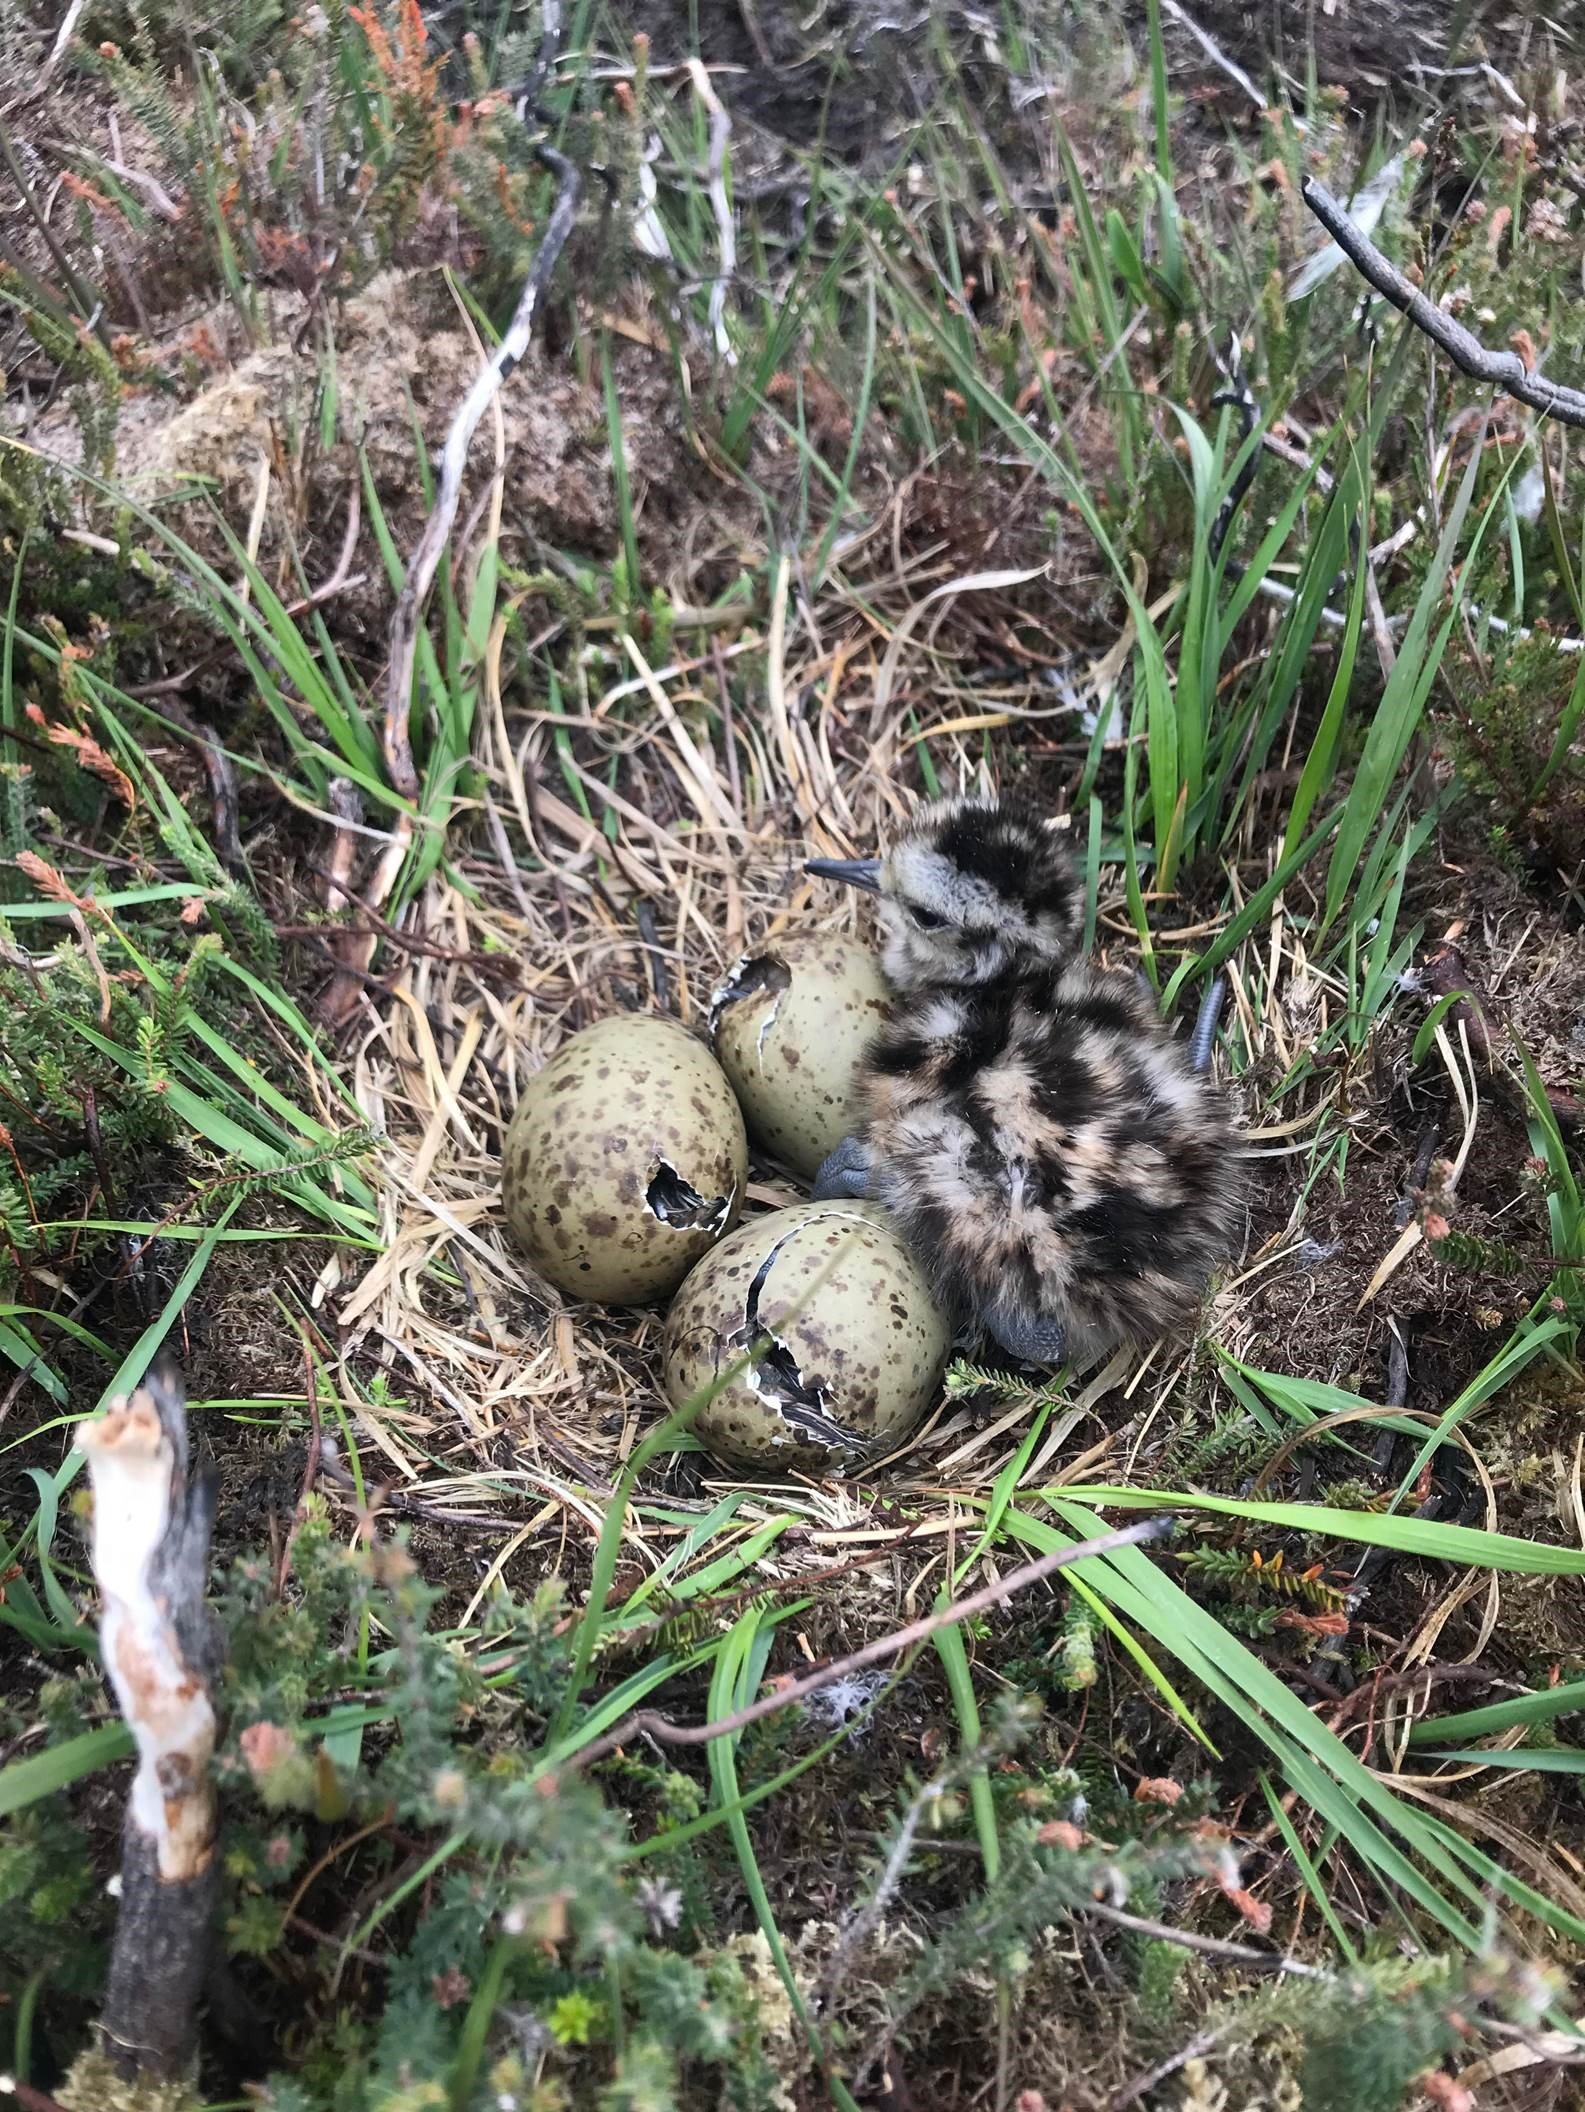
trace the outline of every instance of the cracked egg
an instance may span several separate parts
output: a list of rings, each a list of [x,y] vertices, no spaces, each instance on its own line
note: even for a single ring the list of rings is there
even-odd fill
[[[674,1408],[684,1405],[752,1351],[756,1358],[699,1411],[691,1429],[708,1451],[728,1467],[768,1473],[853,1471],[905,1439],[930,1407],[946,1363],[951,1333],[887,1211],[875,1204],[832,1201],[778,1210],[739,1228],[695,1269],[676,1298],[667,1319],[664,1348],[666,1390]]]
[[[710,1010],[711,1033],[720,1061],[736,1092],[755,1142],[801,1175],[810,1177],[851,1128],[852,1097],[860,1060],[884,1021],[889,995],[876,957],[866,948],[836,934],[810,932],[784,935],[743,956],[715,993]]]
[[[609,1304],[635,1304],[666,1295],[735,1223],[748,1173],[743,1118],[725,1075],[703,1044],[677,1021],[656,1015],[621,1015],[601,1020],[571,1037],[530,1080],[503,1140],[503,1202],[510,1229],[543,1277],[569,1296]]]

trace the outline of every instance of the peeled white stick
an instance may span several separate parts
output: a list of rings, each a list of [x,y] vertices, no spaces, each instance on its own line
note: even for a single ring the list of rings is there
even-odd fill
[[[207,1967],[217,1879],[215,1798],[210,1769],[216,1734],[213,1688],[222,1656],[218,1629],[204,1602],[216,1490],[209,1474],[189,1479],[185,1388],[175,1365],[163,1359],[130,1397],[118,1397],[101,1420],[79,1424],[74,1442],[86,1456],[94,1495],[92,1565],[102,1598],[102,1660],[140,1756],[125,1818],[119,1910],[101,2027],[104,2052],[123,2074],[178,2078],[196,2054],[198,2003]]]

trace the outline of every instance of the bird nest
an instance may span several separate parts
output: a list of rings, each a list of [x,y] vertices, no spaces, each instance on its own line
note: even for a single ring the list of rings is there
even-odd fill
[[[378,1138],[385,1252],[361,1277],[323,1281],[349,1369],[389,1368],[383,1385],[358,1387],[357,1426],[394,1495],[514,1528],[497,1570],[537,1535],[595,1532],[616,1473],[665,1410],[659,1371],[661,1313],[568,1306],[536,1276],[506,1232],[500,1204],[500,1139],[526,1080],[570,1032],[621,1010],[666,1010],[704,1031],[712,993],[744,950],[790,929],[856,930],[864,912],[803,876],[811,852],[848,856],[888,836],[913,807],[920,752],[944,789],[983,787],[982,738],[988,726],[1019,729],[1018,777],[1058,806],[1062,737],[1108,701],[1117,661],[1056,645],[1073,678],[1056,693],[1018,651],[994,667],[991,641],[1042,620],[1049,586],[947,571],[939,556],[900,557],[890,536],[847,554],[850,595],[808,602],[791,562],[776,571],[768,622],[652,667],[634,637],[578,723],[492,690],[486,712],[484,813],[474,857],[432,879],[408,926],[389,991],[352,1040],[350,1083]],[[877,1517],[906,1496],[911,1519],[883,1535],[918,1540],[927,1565],[1028,1432],[1032,1406],[1023,1393],[993,1403],[950,1385],[910,1441],[855,1482],[798,1480],[757,1491],[749,1506],[808,1515],[808,1561],[875,1533]],[[1053,1481],[1121,1465],[1195,1354],[1180,1342],[1090,1373],[1053,1405],[1027,1473]],[[709,1506],[730,1483],[695,1452],[673,1460],[668,1492],[686,1508]],[[784,1170],[756,1158],[745,1199],[749,1213],[805,1199]],[[578,802],[579,788],[602,784],[612,754],[632,794],[602,793],[609,825],[597,830]],[[1122,887],[1101,900],[1102,944],[1121,958]],[[506,852],[508,825],[537,849],[532,860]],[[700,706],[718,706],[726,738],[712,743]]]
[[[1055,691],[1015,648],[1051,602],[1047,583],[952,570],[881,535],[848,559],[849,594],[807,599],[791,561],[775,570],[768,619],[651,665],[638,637],[605,658],[578,719],[514,697],[510,667],[488,670],[480,824],[474,854],[431,880],[390,959],[388,994],[353,1032],[349,1076],[377,1136],[385,1252],[359,1277],[333,1261],[320,1287],[339,1324],[364,1464],[418,1527],[478,1529],[490,1562],[472,1561],[475,1604],[496,1576],[521,1582],[593,1543],[621,1468],[667,1411],[659,1376],[662,1312],[570,1306],[536,1276],[507,1234],[500,1205],[500,1140],[525,1081],[569,1033],[611,1012],[662,1009],[703,1031],[713,991],[744,950],[789,929],[861,930],[866,911],[803,876],[810,852],[848,856],[884,839],[913,808],[925,755],[932,789],[984,789],[984,732],[1006,731],[1001,777],[1058,808],[1082,727],[1108,708],[1121,660],[1053,632],[1050,657],[1069,672]],[[1025,1488],[1156,1478],[1183,1427],[1213,1420],[1223,1357],[1378,1394],[1394,1334],[1388,1313],[1438,1311],[1435,1377],[1450,1386],[1476,1369],[1493,1324],[1489,1288],[1394,1245],[1413,1152],[1387,1090],[1368,1106],[1341,1070],[1296,1108],[1279,1090],[1294,1050],[1334,1018],[1347,995],[1309,960],[1279,912],[1230,959],[1229,1032],[1259,1177],[1243,1254],[1208,1303],[1199,1333],[1083,1372],[1062,1389],[984,1388],[960,1368],[909,1442],[854,1480],[795,1478],[741,1493],[739,1523],[794,1514],[808,1526],[765,1557],[767,1579],[900,1553],[892,1584],[909,1601],[1020,1450]],[[647,1478],[667,1517],[631,1514],[627,1552],[645,1569],[739,1481],[686,1449]],[[1308,1136],[1353,1093],[1349,1205],[1323,1187],[1306,1202],[1299,1181]],[[1520,1128],[1498,1102],[1476,1096],[1464,1200],[1480,1222],[1480,1169],[1490,1163],[1497,1210]],[[1122,886],[1102,875],[1096,951],[1117,967],[1136,960]],[[1159,948],[1201,949],[1226,919],[1186,900],[1157,909]],[[1555,993],[1562,941],[1532,928],[1507,978]],[[756,1158],[746,1197],[750,1214],[804,1199],[785,1171]],[[616,755],[625,791],[603,790],[604,828],[590,820],[578,793],[606,784]],[[508,827],[535,846],[532,859],[509,853]],[[702,707],[710,702],[724,734],[713,742]]]

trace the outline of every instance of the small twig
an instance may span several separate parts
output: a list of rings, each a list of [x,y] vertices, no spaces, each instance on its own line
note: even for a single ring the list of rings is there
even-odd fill
[[[408,568],[390,623],[382,744],[388,781],[404,801],[417,802],[419,783],[411,745],[411,722],[419,624],[457,514],[472,438],[482,418],[527,351],[536,312],[571,229],[582,182],[577,167],[555,149],[542,143],[534,148],[535,157],[557,177],[558,193],[535,260],[501,344],[481,371],[454,416],[443,449],[435,501]],[[335,1026],[349,1019],[378,942],[359,936],[320,1002],[323,1014]],[[404,808],[397,816],[386,847],[366,885],[369,899],[378,909],[388,899],[408,856],[414,832],[414,816]]]
[[[1382,600],[1374,562],[1369,552],[1361,552],[1358,561],[1364,564],[1366,607],[1383,683],[1390,679],[1397,657],[1397,650],[1392,637],[1389,620]]]
[[[100,993],[100,1009],[99,1022],[101,1029],[107,1029],[111,1022],[113,998],[110,980],[104,966],[83,910],[74,899],[68,906],[67,914],[85,958],[96,979]]]
[[[1258,111],[1266,108],[1267,100],[1246,71],[1227,55],[1176,0],[1162,0],[1163,11],[1182,26],[1199,45],[1211,62],[1239,87]]]
[[[708,167],[708,194],[716,224],[719,254],[719,271],[711,284],[707,314],[717,353],[728,365],[736,364],[736,354],[725,326],[724,314],[727,290],[737,271],[736,233],[725,181],[725,157],[732,129],[729,113],[713,88],[703,64],[696,58],[688,63],[695,92],[710,114],[710,131]]]
[[[867,1902],[847,1919],[824,1977],[818,2004],[818,2014],[829,2015],[834,2007],[854,1954],[880,1921],[900,1885],[919,1827],[929,1806],[943,1793],[949,1778],[943,1773],[922,1787],[910,1801],[876,1887]]]
[[[510,972],[511,964],[498,955],[449,949],[429,941],[404,934],[380,918],[363,924],[275,923],[271,927],[277,938],[316,943],[326,947],[334,960],[341,961],[334,942],[339,939],[356,938],[383,940],[405,952],[450,963]]]
[[[410,720],[419,621],[456,516],[473,435],[489,406],[526,353],[536,312],[552,271],[571,230],[581,182],[577,167],[553,148],[541,144],[535,154],[558,179],[558,195],[533,266],[499,347],[481,372],[456,413],[444,444],[435,502],[408,569],[391,621],[383,743],[388,776],[394,789],[407,799],[417,798],[419,783],[411,749]]]
[[[653,993],[660,1009],[669,1012],[672,1008],[672,994],[668,967],[660,944],[653,906],[647,899],[640,898],[634,912],[650,973]]]
[[[59,155],[82,161],[91,168],[101,168],[129,183],[142,192],[156,216],[171,226],[179,225],[183,217],[183,211],[153,175],[116,158],[92,154],[78,143],[63,139],[53,139],[42,143]]]
[[[1393,1673],[1382,1670],[1345,1697],[1329,1721],[1331,1729],[1338,1729],[1362,1708],[1374,1709],[1379,1702],[1394,1694],[1421,1689],[1421,1702],[1427,1702],[1433,1685],[1448,1683],[1494,1687],[1506,1692],[1520,1691],[1512,1681],[1505,1680],[1479,1665],[1431,1664]]]
[[[244,862],[239,830],[239,803],[235,770],[215,729],[199,724],[183,703],[168,695],[159,713],[199,749],[209,782],[215,846],[224,865],[229,872],[240,872]]]
[[[1434,1117],[1422,1131],[1404,1194],[1400,1199],[1395,1214],[1395,1223],[1398,1230],[1406,1228],[1416,1213],[1429,1177],[1431,1165],[1441,1140],[1441,1124]]]
[[[797,1703],[826,1686],[874,1664],[895,1658],[942,1630],[975,1617],[1077,1561],[1165,1538],[1175,1530],[1175,1520],[1165,1516],[1149,1519],[1054,1552],[1020,1566],[966,1598],[876,1640],[856,1652],[763,1697],[724,1718],[700,1725],[679,1725],[657,1710],[638,1710],[573,1756],[576,1766],[587,1767],[638,1736],[647,1735],[664,1744],[705,1745]]]
[[[58,966],[62,956],[58,951],[45,955],[33,955],[20,948],[0,943],[0,964],[15,971],[26,973],[36,979]]]
[[[349,489],[349,504],[342,546],[333,573],[320,585],[286,605],[284,614],[294,619],[323,605],[344,591],[362,585],[367,575],[350,573],[361,523],[361,498],[355,481]],[[228,641],[215,646],[179,674],[131,688],[124,693],[140,701],[187,690],[197,676],[231,650]],[[120,546],[112,546],[112,554],[118,554]]]
[[[564,938],[571,944],[574,920],[569,899],[567,882],[559,860],[550,852],[544,821],[538,758],[529,753],[526,741],[521,751],[517,777],[523,792],[522,812],[526,818],[526,835],[530,847],[550,875]]]
[[[1436,999],[1456,991],[1462,994],[1449,1010],[1449,1022],[1464,1029],[1472,1053],[1487,1060],[1495,1087],[1522,1112],[1527,1103],[1522,1087],[1508,1068],[1494,1060],[1495,1042],[1511,1026],[1504,1011],[1481,986],[1456,947],[1449,942],[1437,944],[1416,971],[1423,991]],[[1549,1107],[1561,1128],[1577,1129],[1585,1117],[1579,1096],[1569,1091],[1544,1088]]]
[[[1491,1059],[1494,1034],[1500,1033],[1500,1024],[1457,947],[1447,940],[1436,944],[1416,970],[1423,991],[1437,999],[1459,993],[1447,1015],[1455,1025],[1462,1024],[1467,1030],[1472,1051],[1483,1059]]]
[[[1305,203],[1371,287],[1409,319],[1468,376],[1498,388],[1529,407],[1572,426],[1585,428],[1585,394],[1528,370],[1517,352],[1494,352],[1424,294],[1382,254],[1350,218],[1340,203],[1312,177],[1306,177],[1300,190]]]
[[[488,963],[496,957],[448,947],[420,935],[405,932],[380,915],[373,905],[337,875],[339,868],[324,868],[310,863],[309,870],[325,885],[327,897],[335,889],[349,903],[363,913],[377,934],[408,952],[451,962]],[[280,936],[333,936],[352,927],[319,925],[300,926],[282,924],[274,927]]]
[[[1326,1980],[1334,1977],[1324,1968],[1304,1964],[1276,1951],[1262,1950],[1230,1940],[1200,1934],[1091,1900],[1080,1903],[1074,1911],[1103,1919],[1125,1929],[1221,1959],[1264,1970],[1282,1972],[1305,1978]]]
[[[385,1483],[368,1490],[367,1503],[370,1516],[383,1509],[441,1524],[505,1532],[516,1530],[514,1522],[483,1514],[448,1510],[425,1503]],[[355,1477],[342,1461],[337,1443],[329,1434],[322,1434],[317,1475],[346,1492],[356,1494],[358,1485]]]
[[[1407,1343],[1402,1327],[1396,1319],[1388,1317],[1388,1357],[1383,1406],[1400,1412],[1408,1405],[1410,1375]],[[1386,1475],[1399,1434],[1388,1428],[1383,1428],[1373,1454],[1373,1463],[1378,1473]],[[1335,1640],[1317,1653],[1317,1659],[1329,1655],[1341,1657],[1341,1641]],[[1406,1198],[1408,1209],[1404,1219],[1405,1226],[1415,1214],[1415,1197]],[[1423,1188],[1429,1166],[1428,1158],[1426,1170],[1421,1173],[1419,1185]]]
[[[22,2112],[67,2112],[59,2100],[23,2081],[11,2080],[9,2091]]]
[[[1483,2018],[1481,2028],[1489,2035],[1525,2049],[1536,2061],[1547,2060],[1562,2066],[1578,2066],[1585,2062],[1585,2042],[1579,2035],[1585,2032],[1585,2020],[1575,2019],[1572,2031],[1555,2030],[1540,2032],[1529,2026],[1501,2018]],[[1493,2063],[1483,2063],[1493,2074],[1507,2072],[1506,2066],[1500,2069]],[[1467,2071],[1461,2080],[1476,2081],[1475,2076]]]
[[[482,807],[498,871],[511,891],[519,914],[527,925],[533,923],[533,910],[523,886],[516,859],[513,854],[500,811],[491,793],[486,788],[481,797]]]
[[[536,109],[558,54],[562,28],[561,0],[544,0],[542,11],[542,30],[540,46],[530,73],[525,79],[507,90],[510,100],[523,111]]]
[[[355,1958],[362,1964],[387,1972],[393,1963],[392,1956],[378,1953],[364,1947],[346,1944],[342,1938],[323,1930],[306,1920],[299,1914],[294,1913],[286,1916],[287,1924],[323,1947],[335,1950],[341,1959]]]
[[[363,818],[362,795],[356,783],[339,775],[326,786],[326,804],[336,818],[328,871],[318,871],[323,884],[322,900],[327,911],[334,913],[346,907],[350,899],[350,884],[356,856],[356,826]]]
[[[99,1120],[96,1095],[92,1088],[86,1088],[82,1095],[84,1130],[98,1178],[106,1214],[112,1217],[120,1215]]]
[[[6,124],[0,119],[0,160],[4,161],[19,195],[72,299],[77,303],[83,327],[92,330],[106,351],[110,351],[110,332],[104,316],[104,305],[92,286],[80,279],[56,238],[45,213],[38,203]]]
[[[761,1582],[730,1593],[706,1595],[689,1602],[690,1606],[714,1618],[732,1613],[751,1602],[779,1593],[802,1595],[817,1585],[852,1575],[873,1564],[892,1560],[900,1548],[913,1540],[917,1527],[911,1524],[881,1546],[868,1549],[851,1557],[804,1572],[793,1572],[770,1583]],[[663,1631],[675,1617],[676,1607],[669,1612],[619,1632],[622,1645],[629,1649]]]
[[[1390,1336],[1388,1366],[1383,1404],[1395,1410],[1400,1410],[1408,1406],[1409,1370],[1407,1347],[1397,1323],[1389,1323]]]
[[[1211,397],[1211,408],[1229,407],[1237,413],[1241,447],[1247,446],[1258,422],[1260,407],[1251,390],[1243,368],[1240,343],[1236,331],[1230,338],[1228,357],[1224,370],[1228,386]],[[1258,469],[1259,451],[1251,449],[1224,497],[1213,524],[1208,541],[1208,553],[1213,566],[1219,557],[1237,510],[1252,486]]]
[[[735,814],[742,815],[743,807],[730,681],[719,637],[713,635],[710,640],[722,717],[722,740],[731,806]]]
[[[1175,2053],[1134,2077],[1106,2100],[1105,2112],[1126,2112],[1151,2090],[1192,2061],[1212,2050],[1227,2034],[1231,2025],[1197,2034]]]
[[[310,1331],[298,1322],[304,1364],[305,1398],[310,1420],[310,1438],[297,1505],[282,1548],[275,1579],[274,1595],[277,1600],[283,1598],[295,1540],[308,1514],[308,1504],[321,1468],[323,1456],[323,1432],[318,1390],[318,1374]]]
[[[33,93],[36,97],[45,89],[71,43],[88,0],[70,0],[54,43],[34,86]]]
[[[11,1161],[33,1230],[36,1253],[40,1256],[48,1256],[50,1243],[41,1222],[27,1171],[10,1128],[0,1123],[0,1144]]]

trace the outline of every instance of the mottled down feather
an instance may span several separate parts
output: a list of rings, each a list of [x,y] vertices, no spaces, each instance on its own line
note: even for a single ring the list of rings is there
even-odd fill
[[[1237,1139],[1217,1090],[1193,1074],[1143,991],[1129,979],[1077,962],[963,990],[936,989],[905,1000],[871,1052],[865,1082],[865,1136],[874,1156],[874,1193],[897,1213],[942,1302],[962,1316],[1001,1304],[1065,1319],[1075,1354],[1151,1337],[1191,1317],[1209,1275],[1233,1248],[1240,1211]]]
[[[883,860],[828,869],[874,888],[895,1012],[864,1066],[862,1141],[866,1191],[892,1208],[944,1305],[961,1319],[981,1319],[999,1339],[1050,1339],[1081,1356],[1152,1337],[1191,1318],[1211,1273],[1235,1249],[1243,1199],[1240,1144],[1223,1098],[1161,1021],[1152,995],[1138,980],[1102,971],[1082,956],[1083,887],[1061,831],[1015,800],[947,799],[920,811]]]

